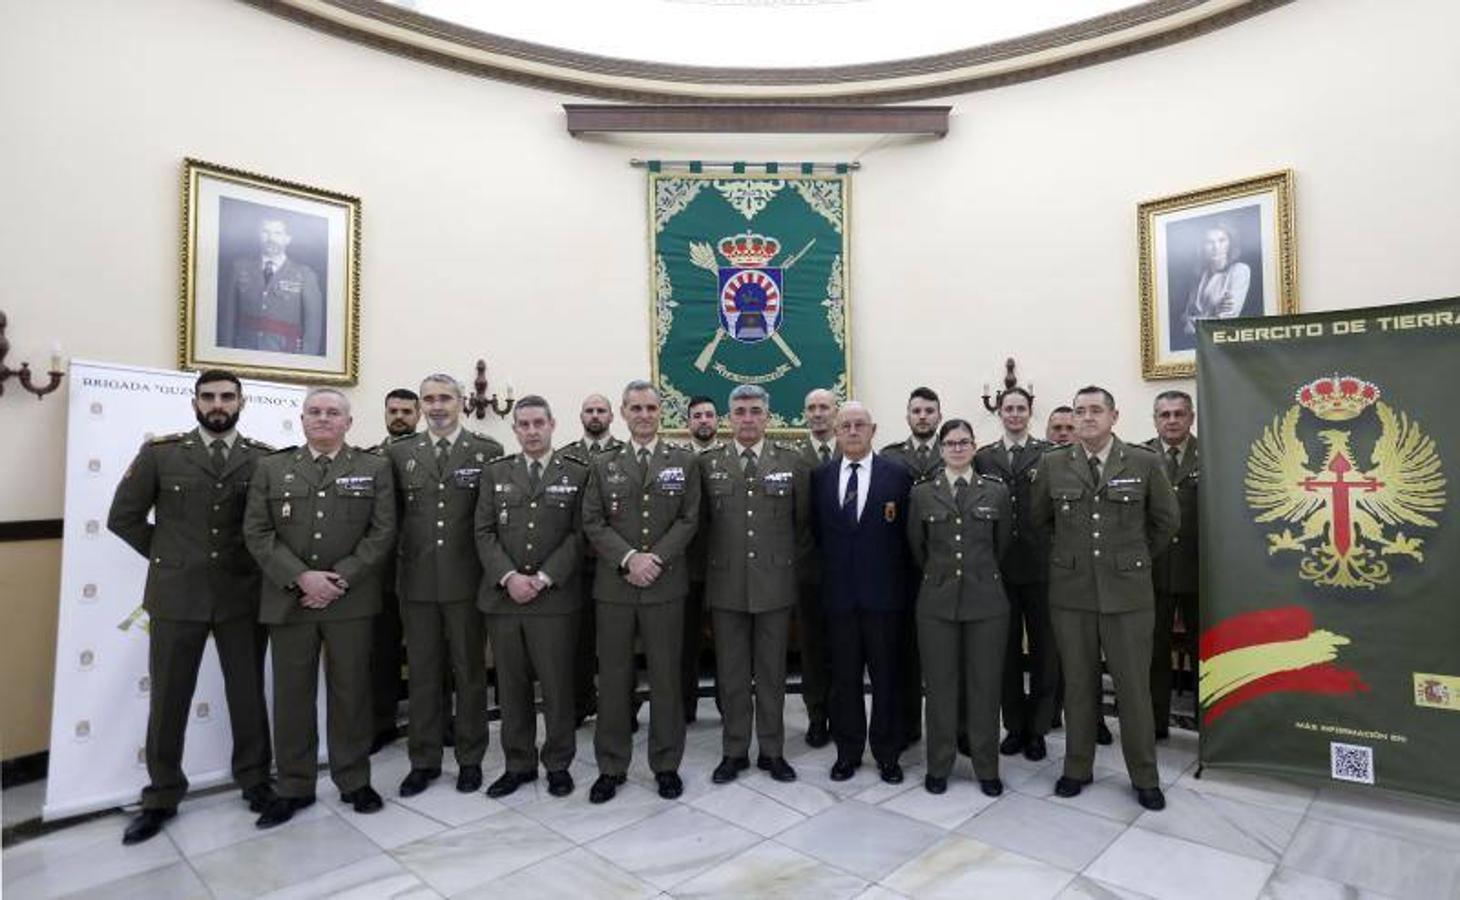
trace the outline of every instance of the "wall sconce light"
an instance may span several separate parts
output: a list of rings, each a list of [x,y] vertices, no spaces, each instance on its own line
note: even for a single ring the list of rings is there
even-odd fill
[[[1015,373],[1016,364],[1014,359],[1011,357],[1006,359],[1005,364],[1006,373],[1003,382],[1004,387],[1000,394],[1018,386],[1017,379]],[[994,413],[998,410],[1001,397],[996,394],[991,396],[989,383],[984,383],[983,388],[982,400],[985,407],[989,412]],[[1034,391],[1032,381],[1023,387],[1030,394],[1030,404],[1032,408]]]
[[[486,362],[480,358],[476,363],[476,377],[473,384],[474,390],[471,396],[464,398],[464,408],[469,415],[473,415],[478,419],[484,419],[488,408],[500,417],[505,417],[510,414],[515,404],[512,386],[508,383],[505,400],[500,401],[495,393],[487,395],[488,382],[486,376]]]
[[[62,367],[61,351],[59,343],[53,344],[48,385],[38,387],[32,383],[32,373],[27,362],[22,362],[18,370],[10,368],[4,361],[10,349],[10,343],[5,335],[8,320],[4,312],[0,310],[0,395],[4,394],[4,382],[13,376],[18,376],[19,385],[38,399],[58,389],[65,372]]]

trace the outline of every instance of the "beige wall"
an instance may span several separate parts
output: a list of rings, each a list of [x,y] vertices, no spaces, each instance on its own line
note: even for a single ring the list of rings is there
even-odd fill
[[[1448,0],[1306,0],[1179,46],[1037,82],[956,98],[952,133],[944,140],[647,137],[571,139],[563,129],[560,97],[438,70],[323,36],[230,0],[8,3],[0,39],[0,175],[6,214],[0,217],[0,307],[10,314],[13,358],[42,363],[54,338],[74,357],[169,367],[175,355],[180,160],[188,155],[355,194],[364,198],[362,381],[357,392],[358,442],[378,438],[377,399],[389,388],[442,368],[467,376],[479,355],[520,391],[539,391],[569,410],[586,391],[611,390],[648,369],[644,175],[627,167],[629,157],[863,160],[854,184],[852,294],[856,389],[895,435],[905,392],[918,381],[938,387],[950,412],[974,412],[981,383],[997,378],[1004,355],[1016,355],[1046,409],[1088,380],[1109,384],[1126,410],[1125,436],[1148,436],[1147,402],[1162,386],[1140,380],[1134,226],[1138,201],[1288,166],[1296,170],[1301,304],[1312,311],[1460,293],[1453,218],[1460,199],[1460,58],[1454,51],[1460,6]],[[0,520],[54,517],[61,513],[65,396],[37,403],[10,390],[0,401]],[[485,429],[511,442],[495,417]]]
[[[61,546],[59,539],[0,543],[0,596],[3,600],[5,623],[0,629],[0,708],[0,759],[11,759],[48,748],[56,625],[56,600],[59,589]]]

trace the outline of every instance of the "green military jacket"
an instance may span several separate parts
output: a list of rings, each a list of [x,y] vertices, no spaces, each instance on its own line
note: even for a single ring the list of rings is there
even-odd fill
[[[153,618],[213,622],[257,616],[260,580],[259,566],[244,548],[242,527],[249,481],[258,460],[272,451],[272,447],[239,434],[220,474],[213,469],[207,438],[196,430],[146,441],[116,488],[108,519],[108,528],[150,561],[142,605]],[[155,525],[148,522],[148,513],[155,510]]]
[[[475,547],[474,525],[479,484],[487,462],[502,456],[503,448],[497,441],[462,429],[443,464],[437,462],[436,437],[427,432],[390,443],[384,452],[391,462],[396,485],[398,530],[396,590],[403,601],[435,603],[470,602],[477,597],[482,574]]]
[[[577,457],[555,451],[545,465],[536,489],[531,485],[528,457],[521,453],[497,459],[486,468],[476,508],[475,521],[476,550],[484,573],[477,596],[478,607],[487,613],[562,614],[579,610],[581,601],[580,573],[583,567],[582,504],[589,473],[588,465]],[[552,584],[528,604],[516,604],[503,585],[503,578],[513,571],[528,575],[544,574]]]
[[[997,477],[1008,489],[1013,513],[1013,540],[1004,556],[1002,570],[1007,583],[1021,585],[1043,582],[1047,577],[1048,562],[1041,534],[1032,524],[1030,512],[1032,483],[1042,456],[1054,445],[1028,435],[1025,444],[1012,466],[1002,438],[979,449],[974,458],[973,467],[981,475]]]
[[[754,480],[746,480],[740,455],[743,448],[736,441],[702,454],[699,459],[703,503],[708,510],[706,599],[709,608],[756,613],[791,607],[798,599],[798,567],[812,555],[813,542],[810,524],[810,469],[794,445],[764,439]]]
[[[590,462],[594,456],[618,451],[625,446],[625,442],[610,434],[600,441],[600,448],[596,455],[591,450],[591,442],[585,437],[571,443],[567,444],[555,451],[573,456],[586,463]]]
[[[703,495],[699,521],[695,535],[686,551],[686,563],[690,581],[694,584],[703,584],[707,576],[707,554],[709,530],[709,507]],[[702,449],[692,441],[685,445],[700,458],[703,467],[703,456],[723,449],[727,443],[716,438],[709,446]]]
[[[910,551],[922,574],[916,608],[919,617],[947,621],[975,621],[1009,614],[1000,566],[1001,560],[1011,545],[1013,517],[1008,489],[996,479],[973,474],[960,499],[955,499],[954,489],[945,472],[941,472],[911,488],[907,525]]]
[[[930,442],[926,460],[920,464],[915,441],[911,436],[904,441],[892,443],[882,448],[880,454],[888,458],[896,460],[904,466],[912,476],[915,482],[928,477],[940,470],[943,466],[940,441],[934,440]]]
[[[1199,592],[1199,529],[1198,525],[1200,462],[1197,435],[1191,434],[1173,483],[1180,509],[1180,526],[1176,535],[1172,537],[1169,549],[1153,561],[1153,581],[1156,589],[1163,592],[1195,594]],[[1144,445],[1157,454],[1163,465],[1169,470],[1165,446],[1157,436]]]
[[[1152,559],[1167,548],[1179,525],[1180,509],[1159,459],[1144,447],[1129,445],[1114,437],[1099,484],[1095,483],[1085,452],[1079,443],[1050,449],[1042,459],[1033,483],[1031,502],[1033,524],[1044,531],[1050,543],[1049,595],[1050,607],[1111,613],[1153,609]]]
[[[583,507],[583,531],[597,552],[593,593],[598,602],[642,605],[676,601],[688,594],[689,581],[685,553],[697,530],[700,516],[701,486],[696,457],[689,449],[671,444],[660,438],[646,470],[635,460],[631,442],[615,452],[602,452],[593,459]],[[645,589],[632,586],[622,575],[621,564],[630,551],[654,552],[665,564],[657,580]]]
[[[337,454],[325,475],[306,446],[281,450],[259,460],[250,486],[243,527],[245,544],[263,570],[259,621],[269,624],[340,620],[372,616],[381,610],[381,570],[395,548],[396,524],[394,485],[390,462],[378,453],[346,446]],[[346,594],[323,610],[303,608],[293,588],[298,577],[308,570],[333,571],[350,583]]]
[[[823,464],[818,447],[813,438],[808,435],[795,440],[795,449],[807,463],[809,468],[813,470]],[[836,458],[838,452],[834,437],[828,442],[830,451],[827,461]]]

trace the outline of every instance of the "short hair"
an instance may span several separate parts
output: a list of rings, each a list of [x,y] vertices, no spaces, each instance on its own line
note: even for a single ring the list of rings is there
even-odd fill
[[[422,379],[421,386],[424,393],[424,385],[428,383],[438,383],[448,385],[452,388],[457,397],[463,397],[463,390],[461,384],[455,377],[448,374],[440,373],[433,373]]]
[[[1188,409],[1194,409],[1194,404],[1192,398],[1187,392],[1176,389],[1170,389],[1161,392],[1154,398],[1153,405],[1153,410],[1156,405],[1163,401],[1167,401],[1180,400],[1185,402]]]
[[[996,398],[996,409],[1001,407],[1006,397],[1012,394],[1017,394],[1024,397],[1031,410],[1032,410],[1034,402],[1032,394],[1026,389],[1019,386],[1015,386],[998,392]]]
[[[390,390],[385,396],[386,405],[393,399],[406,401],[419,405],[419,395],[414,391],[403,387]]]
[[[205,383],[221,381],[227,381],[232,383],[242,397],[242,388],[240,380],[236,374],[228,370],[220,369],[208,369],[201,372],[195,381],[194,394],[196,395],[199,388]]]
[[[1116,404],[1113,395],[1106,389],[1102,387],[1094,385],[1088,385],[1081,388],[1075,392],[1075,397],[1086,394],[1097,393],[1102,394],[1107,405],[1112,409],[1116,409]]]
[[[937,435],[937,441],[942,442],[950,432],[961,429],[967,431],[971,439],[974,437],[974,431],[972,426],[967,420],[959,418],[955,418],[944,421],[938,430]]]
[[[691,410],[695,407],[707,404],[711,405],[715,409],[718,415],[718,409],[715,405],[715,401],[711,397],[704,395],[694,395],[689,401],[685,410]]]
[[[835,416],[835,421],[841,421],[848,413],[855,412],[860,412],[866,415],[870,423],[875,421],[870,410],[863,402],[856,400],[848,400],[840,405]]]
[[[1050,415],[1051,417],[1056,414],[1073,414],[1073,408],[1068,405],[1060,405],[1051,410]]]
[[[911,391],[908,400],[909,405],[914,399],[920,399],[932,402],[941,406],[941,402],[937,393],[930,388],[925,386],[918,386]]]
[[[351,406],[349,398],[340,390],[336,388],[327,386],[317,386],[310,388],[307,392],[301,405],[303,408],[307,408],[308,404],[315,396],[323,394],[330,394],[339,397],[343,403],[346,414],[350,414],[351,410]]]
[[[658,390],[651,382],[641,379],[635,379],[627,383],[623,390],[621,402],[626,404],[629,393],[641,391],[651,391],[655,396],[656,400],[662,400]]]
[[[552,411],[549,403],[543,396],[535,394],[529,394],[520,398],[515,402],[514,409],[514,422],[516,417],[516,412],[526,409],[538,408],[542,409],[550,420],[554,419]]]
[[[763,402],[768,408],[770,403],[770,395],[764,387],[754,384],[741,384],[732,389],[729,395],[729,402],[732,406],[736,400],[758,400]]]

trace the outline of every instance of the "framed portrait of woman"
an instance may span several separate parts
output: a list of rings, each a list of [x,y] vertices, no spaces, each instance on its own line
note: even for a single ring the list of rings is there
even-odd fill
[[[1202,319],[1275,316],[1297,312],[1296,256],[1293,209],[1293,172],[1285,170],[1141,203],[1138,208],[1142,369],[1146,380],[1189,377],[1195,374],[1196,323]]]

